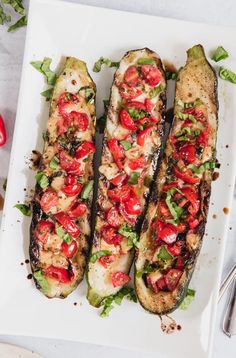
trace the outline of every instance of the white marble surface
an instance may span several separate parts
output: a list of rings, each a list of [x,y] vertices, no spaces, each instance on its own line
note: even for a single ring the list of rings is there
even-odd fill
[[[209,23],[227,26],[236,26],[236,4],[235,0],[199,0],[197,1],[185,0],[80,0],[73,0],[71,1],[92,5],[169,17],[192,21]],[[2,190],[2,184],[3,180],[7,175],[9,157],[11,146],[11,140],[13,132],[19,85],[24,45],[25,29],[21,29],[11,34],[7,33],[1,25],[0,30],[0,112],[3,116],[6,122],[6,126],[8,137],[8,141],[6,146],[0,150],[0,193]],[[116,358],[122,356],[132,358],[141,358],[144,354],[97,346],[71,342],[24,337],[0,336],[0,342],[6,342],[23,346],[39,353],[46,358],[62,358],[66,357],[71,358],[92,358],[96,354],[100,354],[105,358],[111,357]],[[221,329],[223,312],[225,308],[227,297],[224,297],[218,308],[218,315],[216,323],[216,329],[213,353],[213,358],[235,358],[236,354],[236,335],[230,339],[223,334]],[[223,276],[229,270],[231,266],[236,260],[236,245],[235,241],[236,233],[236,196],[233,201],[233,206],[230,213],[231,218],[225,257],[224,262]],[[145,354],[145,357],[162,358],[155,354]],[[160,30],[160,34],[165,29],[157,29],[157,35]],[[26,6],[29,2],[25,0]],[[0,351],[0,357],[3,358]]]

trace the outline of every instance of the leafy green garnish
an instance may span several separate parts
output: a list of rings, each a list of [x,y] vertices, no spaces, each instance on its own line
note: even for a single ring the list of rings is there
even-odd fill
[[[11,6],[15,11],[16,12],[20,14],[21,15],[25,15],[25,11],[24,7],[22,3],[22,0],[2,0],[2,1],[3,4],[7,4]]]
[[[154,64],[156,63],[154,59],[148,58],[139,58],[137,62],[138,65],[149,65]]]
[[[40,286],[43,292],[46,294],[50,291],[50,287],[49,284],[44,275],[42,272],[43,271],[38,270],[40,271],[36,271],[33,275],[37,282]]]
[[[81,87],[79,91],[79,93],[82,91],[84,91],[85,96],[86,100],[88,103],[92,103],[95,97],[95,93],[93,89],[94,88],[92,88],[88,86],[83,86],[85,87]]]
[[[10,32],[11,32],[17,29],[18,28],[19,28],[23,27],[27,25],[27,16],[22,16],[20,19],[10,26],[9,27],[7,31]]]
[[[180,305],[179,308],[183,310],[186,310],[194,299],[195,297],[196,291],[192,289],[188,288],[186,294],[186,295],[184,299]]]
[[[153,88],[149,93],[149,98],[151,99],[155,97],[159,94],[164,91],[164,86],[162,86],[161,84],[159,85],[158,86]]]
[[[235,73],[228,69],[221,67],[220,67],[219,71],[219,75],[221,79],[228,81],[234,84],[236,84],[236,73]]]
[[[49,164],[49,166],[52,170],[56,170],[57,169],[59,164],[59,160],[57,156],[54,156],[51,160]]]
[[[176,80],[178,75],[178,74],[179,73],[175,72],[166,71],[166,79],[169,80]]]
[[[122,287],[120,291],[119,292],[104,299],[102,303],[103,309],[100,314],[101,317],[107,317],[112,309],[114,308],[113,303],[120,305],[124,297],[136,303],[137,302],[137,298],[134,289],[129,287]]]
[[[158,260],[167,261],[172,259],[173,257],[165,248],[164,246],[161,246],[158,252],[157,257]]]
[[[2,25],[7,22],[11,21],[11,16],[6,14],[2,6],[0,4],[0,24]]]
[[[213,54],[212,59],[213,60],[216,62],[218,62],[225,59],[229,57],[229,55],[227,51],[221,46],[219,46],[215,51]]]
[[[107,256],[111,255],[111,252],[107,250],[101,250],[99,251],[98,251],[91,255],[90,260],[90,262],[95,263],[100,257]]]
[[[6,191],[7,185],[7,180],[6,178],[3,184],[3,190]]]
[[[129,150],[132,146],[131,142],[130,142],[126,140],[122,140],[121,142],[120,140],[120,143],[124,149],[125,150]]]
[[[196,122],[196,118],[191,114],[187,113],[177,112],[175,116],[177,116],[175,117],[181,119],[185,120],[188,119],[192,121],[192,122]]]
[[[191,102],[183,102],[182,100],[178,100],[177,102],[177,106],[178,105],[183,108],[187,109],[188,108],[194,108],[202,104],[202,102],[198,97],[195,101]]]
[[[43,61],[32,61],[31,64],[32,66],[46,77],[47,83],[48,84],[54,86],[58,77],[56,73],[51,70],[50,67],[52,60],[53,59],[45,57]]]
[[[188,167],[189,168],[195,173],[200,174],[207,170],[212,170],[216,168],[217,166],[218,165],[214,162],[206,162],[204,163],[198,167],[197,167],[193,164],[189,164]]]
[[[56,228],[56,234],[64,241],[69,245],[73,240],[73,238],[60,226]]]
[[[136,276],[137,278],[141,278],[144,274],[152,272],[154,270],[152,266],[150,265],[148,265],[141,270],[136,272]]]
[[[195,130],[193,130],[189,127],[185,127],[183,128],[179,131],[176,134],[177,140],[180,141],[187,141],[191,140],[185,135],[188,134],[190,136],[195,137],[199,135],[201,131],[197,129]]]
[[[49,182],[48,177],[42,172],[38,172],[35,176],[35,178],[37,182],[40,186],[43,189],[47,188],[49,184]]]
[[[45,97],[46,101],[50,101],[52,99],[54,88],[52,88],[54,87],[50,88],[40,93],[41,95],[41,96]]]
[[[30,207],[24,204],[16,204],[14,207],[21,211],[22,214],[26,216],[30,216],[32,215],[32,211],[31,211]]]
[[[99,72],[101,71],[102,65],[106,65],[111,68],[112,67],[117,67],[119,66],[119,62],[115,62],[110,60],[110,59],[102,57],[100,57],[99,60],[94,63],[93,70],[95,72]]]
[[[131,107],[132,108],[127,108],[127,112],[128,112],[132,119],[137,120],[139,120],[144,117],[150,117],[150,114],[147,112],[141,109],[139,109]]]
[[[118,231],[121,235],[125,236],[128,240],[128,246],[132,247],[133,246],[139,247],[138,246],[139,242],[139,238],[138,234],[134,231],[132,227],[127,224],[123,224]]]
[[[93,188],[93,185],[94,181],[92,180],[88,182],[83,189],[81,193],[81,198],[86,200],[87,198],[88,200],[89,195]]]
[[[179,207],[173,200],[172,202],[172,197],[176,191],[176,190],[177,189],[173,188],[167,191],[166,202],[167,205],[174,220],[175,221],[177,222],[182,215],[183,213],[183,208]]]
[[[140,173],[136,172],[132,172],[130,175],[128,182],[128,184],[131,184],[136,185],[138,183],[138,179],[140,175]]]

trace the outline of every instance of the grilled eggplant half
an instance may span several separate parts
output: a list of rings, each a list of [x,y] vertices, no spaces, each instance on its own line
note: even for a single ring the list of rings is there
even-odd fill
[[[94,306],[98,306],[105,297],[116,293],[130,280],[129,273],[134,254],[134,246],[138,240],[138,228],[141,222],[153,178],[162,141],[163,131],[163,114],[165,110],[166,94],[165,95],[166,84],[165,75],[160,58],[151,50],[145,48],[140,50],[129,51],[122,59],[114,77],[108,110],[101,163],[99,169],[99,183],[95,229],[91,253],[87,271],[88,289],[87,299]]]
[[[33,276],[37,287],[49,298],[56,297],[64,298],[74,290],[82,279],[84,274],[88,252],[90,229],[90,213],[92,198],[93,176],[93,154],[95,150],[94,140],[95,130],[95,107],[94,103],[96,90],[95,85],[88,73],[86,65],[83,61],[72,57],[67,59],[65,66],[55,85],[46,132],[44,149],[38,172],[36,176],[37,181],[33,203],[33,216],[30,231],[30,257]]]
[[[138,298],[142,306],[149,311],[160,315],[168,313],[176,309],[184,298],[200,250],[206,224],[212,178],[216,159],[216,139],[218,119],[217,78],[215,73],[205,57],[204,50],[201,45],[196,45],[187,51],[187,62],[185,66],[180,72],[177,78],[174,112],[174,119],[158,174],[154,191],[148,207],[146,218],[142,228],[139,247],[136,253],[135,268],[135,284]]]

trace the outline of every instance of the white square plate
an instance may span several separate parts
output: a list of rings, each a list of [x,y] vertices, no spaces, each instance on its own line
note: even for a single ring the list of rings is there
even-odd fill
[[[39,60],[46,56],[53,58],[54,68],[64,55],[76,56],[86,61],[90,71],[98,86],[98,117],[102,111],[102,99],[108,98],[113,70],[107,69],[96,75],[92,73],[92,65],[101,55],[118,61],[128,49],[142,48],[146,46],[158,52],[162,58],[173,61],[177,68],[186,62],[186,50],[199,42],[205,47],[207,55],[219,45],[223,45],[230,53],[230,60],[223,63],[236,71],[236,63],[234,55],[236,51],[236,30],[142,15],[49,0],[31,0],[21,84],[16,123],[10,166],[0,245],[0,333],[59,338],[148,351],[155,351],[162,358],[181,358],[190,356],[194,358],[204,358],[210,356],[217,301],[217,296],[228,222],[228,216],[223,213],[223,207],[230,207],[231,201],[236,163],[234,156],[236,152],[236,86],[219,79],[219,96],[220,102],[218,144],[218,158],[221,163],[219,179],[213,183],[211,202],[206,235],[195,273],[190,286],[197,290],[196,298],[187,311],[177,310],[172,316],[182,327],[181,331],[171,335],[166,335],[161,332],[159,318],[144,311],[141,307],[130,302],[123,302],[122,306],[112,311],[109,318],[102,319],[94,308],[90,307],[85,297],[86,288],[85,284],[80,285],[76,291],[65,300],[48,300],[35,288],[31,280],[27,280],[28,266],[19,264],[28,258],[29,225],[31,219],[23,218],[13,206],[17,201],[24,202],[26,194],[22,188],[34,188],[34,173],[29,171],[26,162],[33,148],[42,149],[42,132],[45,127],[48,114],[48,106],[40,95],[44,85],[43,78],[29,63],[33,60]],[[75,300],[81,304],[74,306]],[[213,220],[213,214],[218,216]]]

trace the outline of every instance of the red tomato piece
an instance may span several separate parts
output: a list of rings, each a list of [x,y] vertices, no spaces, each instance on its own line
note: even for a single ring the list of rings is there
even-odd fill
[[[55,229],[54,223],[48,220],[40,220],[37,225],[35,231],[35,236],[38,240],[44,244],[45,243],[46,243],[48,237],[53,231],[54,233],[54,227]]]
[[[109,244],[115,245],[119,245],[123,239],[123,236],[117,233],[115,229],[112,227],[108,225],[106,225],[102,227],[101,232],[101,236],[104,241]]]
[[[72,220],[69,215],[61,211],[62,212],[59,212],[54,215],[55,219],[59,222],[66,231],[69,234],[74,238],[78,237],[79,233],[80,235],[80,230],[78,226]]]
[[[74,201],[70,207],[69,206],[68,214],[73,220],[73,218],[75,219],[84,215],[87,210],[87,208],[86,204],[82,203],[78,201]]]
[[[167,244],[171,244],[175,242],[177,238],[177,231],[174,225],[170,224],[167,223],[167,224],[161,222],[161,225],[159,225],[158,232],[158,239],[160,239],[167,243]]]
[[[164,277],[159,278],[156,282],[156,285],[158,292],[161,291],[166,291],[167,289],[167,285]]]
[[[162,190],[164,191],[168,191],[170,189],[178,186],[178,182],[176,182],[178,181],[167,184],[163,185]]]
[[[64,92],[59,98],[58,103],[58,108],[59,112],[64,118],[68,119],[68,117],[70,113],[73,109],[75,104],[78,104],[80,100],[76,95],[68,92]]]
[[[129,86],[125,83],[124,82],[119,85],[119,92],[122,98],[126,99],[130,99],[130,100],[135,98],[142,94],[142,91],[138,88],[133,87]]]
[[[83,174],[83,171],[81,169],[81,164],[78,160],[73,158],[68,154],[64,151],[61,151],[59,154],[61,168],[65,170],[68,174],[81,175]]]
[[[70,114],[70,121],[73,121],[74,125],[78,128],[78,130],[82,131],[86,131],[88,129],[89,123],[89,119],[87,114],[83,112],[79,112],[73,111]]]
[[[78,159],[80,159],[85,157],[92,153],[94,153],[96,149],[95,144],[94,146],[93,142],[83,142],[78,148],[76,151],[75,157]]]
[[[140,130],[137,135],[137,144],[141,146],[144,146],[145,144],[145,142],[150,135],[153,129],[153,127],[148,127],[143,130]]]
[[[131,191],[129,199],[124,203],[125,209],[126,210],[128,214],[135,215],[140,215],[142,211],[142,208],[140,203],[137,197],[134,192]]]
[[[132,130],[136,130],[137,128],[137,127],[134,121],[129,114],[125,109],[121,109],[119,113],[119,119],[122,126],[127,129]]]
[[[130,198],[131,188],[125,185],[124,186],[113,188],[115,189],[110,189],[106,192],[108,193],[108,197],[112,200],[116,202],[124,202],[126,201]]]
[[[110,150],[117,165],[119,169],[122,169],[123,166],[122,161],[125,157],[123,149],[121,145],[119,144],[117,139],[113,138],[113,139],[108,140],[107,145],[108,143],[109,150]]]
[[[129,67],[128,68],[125,72],[124,76],[124,80],[129,86],[134,87],[141,84],[141,80],[139,76],[138,70],[137,70],[136,66],[133,65]]]
[[[192,219],[188,221],[190,229],[192,229],[196,228],[199,224],[199,220],[198,219],[194,219],[193,217],[190,218]]]
[[[57,267],[50,265],[52,266],[50,266],[44,270],[44,273],[46,277],[53,279],[62,283],[68,283],[73,280],[74,276],[74,274],[73,272],[61,267]]]
[[[118,228],[120,225],[120,219],[119,214],[116,208],[115,207],[111,207],[106,213],[105,218],[106,216],[106,220],[109,225],[115,228]]]
[[[119,174],[113,178],[111,179],[110,180],[111,183],[116,186],[119,186],[123,184],[126,184],[128,177],[125,173],[120,173],[122,174]]]
[[[154,103],[153,105],[152,101],[148,98],[145,99],[145,103],[146,111],[150,113],[151,113],[151,112],[153,109],[154,107]]]
[[[210,133],[211,135],[211,129],[208,125],[200,134],[197,139],[198,143],[200,144],[200,146],[204,147],[208,144]]]
[[[181,270],[177,269],[170,269],[166,275],[165,276],[165,280],[167,287],[169,291],[173,291],[176,287],[181,277],[183,272]]]
[[[6,142],[6,131],[4,122],[2,117],[0,114],[0,147],[4,146]]]
[[[47,189],[43,194],[40,200],[40,204],[42,209],[45,213],[48,213],[52,208],[58,204],[58,197],[56,192],[51,189]]]
[[[141,169],[145,166],[146,162],[145,158],[143,157],[139,157],[139,158],[131,160],[128,163],[128,165],[130,169],[136,171],[134,170]]]
[[[183,270],[184,266],[184,259],[182,257],[178,257],[175,263],[175,268],[181,270]]]
[[[120,203],[119,207],[119,211],[121,215],[126,222],[131,225],[134,225],[136,221],[137,217],[136,215],[132,215],[128,214],[126,210],[125,205],[124,203]]]
[[[141,68],[141,73],[146,83],[150,85],[151,86],[157,86],[161,81],[162,75],[161,73],[155,65],[142,65]]]
[[[83,185],[79,183],[75,182],[77,183],[73,184],[64,185],[61,190],[68,196],[73,196],[77,195],[81,192]]]
[[[200,208],[200,202],[198,198],[197,192],[191,187],[185,187],[181,189],[182,192],[188,201],[190,201],[191,205],[188,209],[192,216],[196,215]]]
[[[137,101],[127,101],[125,104],[126,107],[130,108],[134,108],[146,111],[146,103],[145,105],[146,101],[145,103]]]
[[[166,218],[170,216],[170,212],[167,205],[166,205],[165,201],[160,201],[159,206],[159,211],[160,215]]]
[[[127,274],[123,272],[117,271],[119,272],[116,272],[112,273],[111,278],[112,283],[114,287],[117,287],[122,286],[128,283],[131,279],[131,277]]]
[[[166,248],[170,254],[174,256],[177,256],[181,255],[183,245],[182,240],[181,242],[180,240],[175,243],[171,245],[166,246]]]
[[[67,258],[72,258],[76,252],[78,247],[77,243],[74,239],[70,244],[68,244],[64,241],[61,245],[61,249]]]
[[[180,156],[185,162],[190,163],[194,163],[196,159],[196,149],[195,145],[189,144],[184,144],[180,149],[180,153],[179,151]]]
[[[178,169],[175,167],[173,168],[174,174],[175,176],[180,179],[187,183],[192,184],[199,183],[200,181],[201,180],[197,177],[193,177],[192,174],[191,170],[188,169],[183,172],[182,172]]]
[[[105,255],[107,256],[103,256],[98,259],[98,261],[104,268],[108,268],[106,267],[111,263],[115,261],[116,257],[115,255]]]

